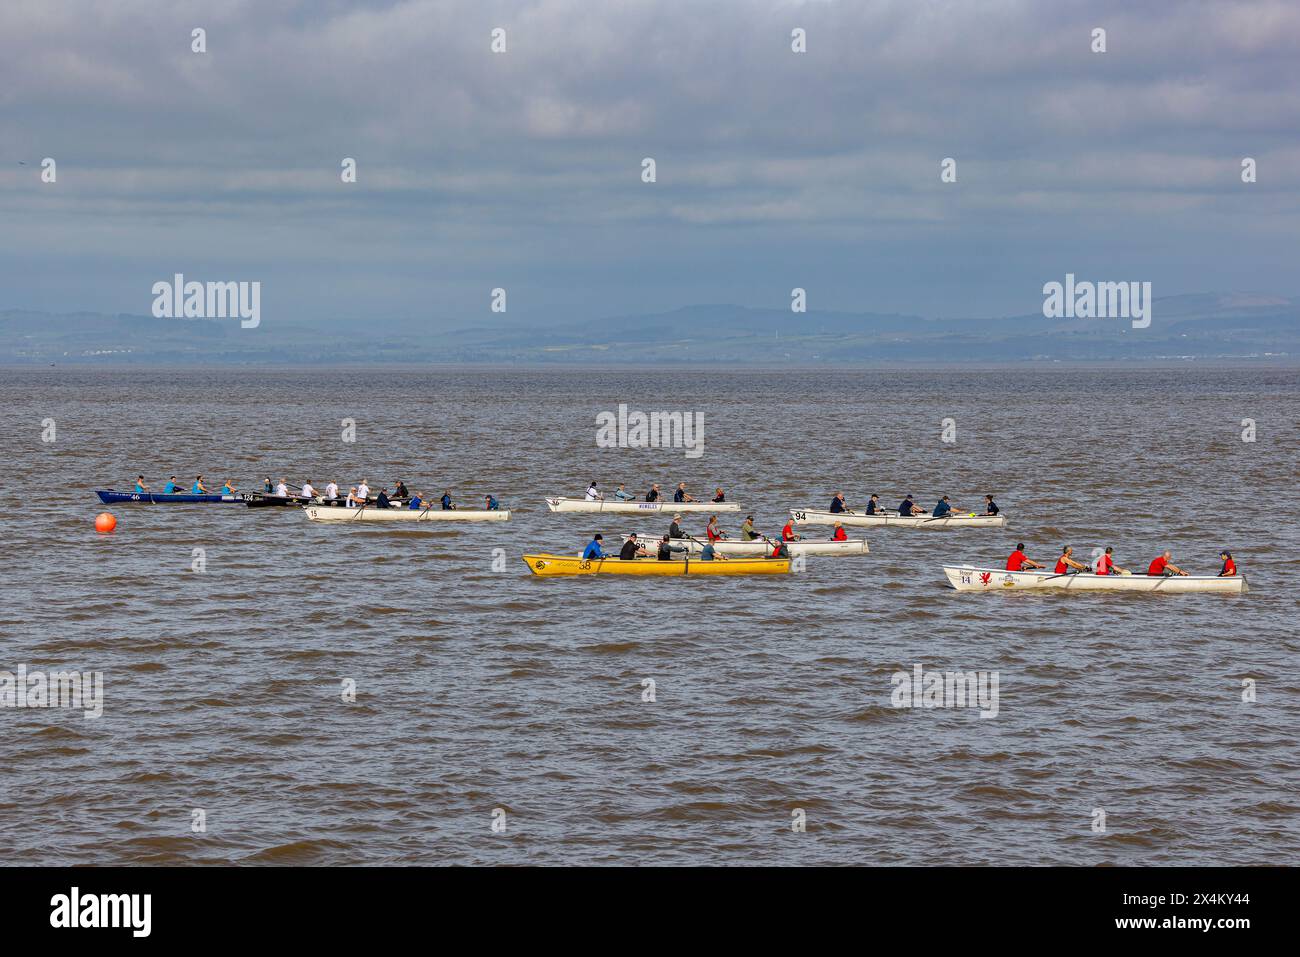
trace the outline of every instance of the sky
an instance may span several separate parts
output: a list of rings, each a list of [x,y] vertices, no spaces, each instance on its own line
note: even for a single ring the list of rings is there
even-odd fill
[[[182,272],[189,280],[262,282],[262,321],[356,322],[398,318],[435,327],[507,321],[532,324],[656,312],[705,302],[788,309],[792,288],[806,288],[809,308],[956,318],[1036,313],[1051,280],[1151,281],[1155,297],[1216,290],[1300,295],[1300,3],[1265,0],[1045,2],[790,2],[786,0],[594,0],[361,2],[10,0],[0,11],[0,309],[149,313],[154,283]],[[506,289],[506,315],[490,312],[493,288]],[[341,182],[344,157],[357,160],[357,183]],[[1257,182],[1241,182],[1244,157],[1256,160]],[[943,159],[956,160],[956,182],[940,181]],[[193,29],[205,29],[207,53],[192,52]],[[56,160],[56,182],[41,182],[44,158]],[[1106,30],[1106,53],[1092,52],[1094,28]],[[806,31],[806,53],[792,51],[792,30]],[[656,182],[642,182],[644,158],[654,158]],[[495,28],[505,30],[505,53],[491,50]]]

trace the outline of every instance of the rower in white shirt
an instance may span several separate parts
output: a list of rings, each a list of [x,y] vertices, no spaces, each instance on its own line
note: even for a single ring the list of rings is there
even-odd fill
[[[355,488],[355,492],[362,503],[369,499],[370,489],[368,485],[368,480],[363,480],[361,484]]]
[[[275,488],[274,495],[281,497],[288,497],[289,491],[284,478],[281,479]]]
[[[347,508],[354,508],[364,503],[364,499],[358,497],[358,487],[352,487],[347,495],[345,504]]]
[[[310,498],[316,495],[316,491],[312,485],[310,479],[306,479],[301,489],[300,493],[302,497]]]
[[[599,492],[596,484],[593,480],[587,489],[585,497],[587,501],[593,501],[602,500],[602,497]]]
[[[339,487],[335,481],[331,480],[327,485],[325,489],[325,497],[328,499],[335,499],[338,497]]]

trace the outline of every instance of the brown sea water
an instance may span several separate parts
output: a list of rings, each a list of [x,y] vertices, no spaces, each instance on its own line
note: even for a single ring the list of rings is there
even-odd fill
[[[725,372],[628,370],[218,371],[0,370],[5,410],[0,667],[104,672],[104,716],[92,721],[71,710],[0,709],[0,863],[607,864],[1256,864],[1300,861],[1296,566],[1299,382],[1296,370],[1183,368]],[[991,490],[1010,519],[1009,528],[957,532],[866,528],[870,556],[809,559],[803,573],[775,578],[538,580],[518,557],[528,551],[577,552],[594,532],[660,534],[667,521],[547,513],[546,496],[582,494],[588,480],[724,489],[773,532],[792,506],[824,508],[839,488],[857,505],[875,491],[892,507],[906,491],[972,508]],[[488,490],[517,512],[508,524],[390,528],[319,526],[295,510],[221,505],[115,507],[117,531],[95,534],[96,487],[126,488],[139,471],[159,490],[170,473],[251,487],[264,477],[406,484],[473,505]],[[1216,573],[1218,549],[1231,547],[1250,583],[1249,595],[959,594],[946,587],[942,563],[999,564],[1018,540],[1039,560],[1113,544],[1119,563],[1140,568],[1166,546],[1193,573]],[[913,667],[999,672],[999,715],[985,720],[973,709],[893,709],[890,676]],[[703,412],[705,452],[596,448],[596,415],[619,407]],[[940,442],[943,418],[955,419],[957,442]],[[356,443],[341,441],[342,419],[356,420]],[[1241,441],[1243,418],[1258,423],[1255,443]],[[790,829],[794,808],[807,813],[806,834]],[[56,441],[41,442],[43,419],[56,421]],[[343,680],[356,680],[356,703],[340,698]],[[1244,678],[1255,679],[1257,701],[1242,702]],[[206,832],[191,831],[193,809],[206,812]],[[195,548],[205,549],[206,572],[190,570]],[[507,812],[504,834],[491,830],[495,808]],[[1106,833],[1092,832],[1096,808],[1106,812]],[[655,702],[642,701],[644,678],[655,680]]]

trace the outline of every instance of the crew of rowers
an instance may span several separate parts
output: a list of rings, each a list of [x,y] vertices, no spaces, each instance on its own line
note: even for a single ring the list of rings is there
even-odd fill
[[[693,503],[699,501],[687,491],[686,482],[679,482],[673,494],[673,503]],[[620,483],[610,495],[613,500],[624,502],[637,500],[634,494],[627,492],[624,484]],[[600,492],[597,483],[593,480],[589,484],[585,494],[585,501],[604,501],[606,496]],[[661,501],[661,492],[659,483],[653,483],[645,495],[644,501],[650,503]],[[726,502],[724,490],[718,487],[710,501],[714,503],[722,503]]]
[[[1113,557],[1113,547],[1107,546],[1090,567],[1073,559],[1073,548],[1067,545],[1063,549],[1053,570],[1054,575],[1068,575],[1082,573],[1090,573],[1101,576],[1110,575],[1132,575],[1131,571],[1115,564]],[[1187,576],[1187,572],[1171,562],[1171,552],[1167,550],[1150,561],[1146,575],[1155,577],[1162,576]],[[1009,571],[1023,571],[1046,568],[1045,566],[1027,557],[1024,543],[1018,543],[1014,551],[1008,557],[1005,568]],[[1238,574],[1237,567],[1230,552],[1224,548],[1219,555],[1223,564],[1221,570],[1216,577],[1233,577]]]
[[[948,495],[942,496],[932,510],[928,512],[916,504],[914,495],[908,493],[895,511],[881,506],[879,494],[872,494],[864,510],[865,515],[889,515],[896,514],[903,517],[911,517],[930,515],[933,519],[953,516],[960,514],[962,510],[952,505]],[[836,492],[830,504],[829,511],[834,514],[849,513],[843,492]],[[1000,510],[992,495],[985,495],[984,512],[971,514],[978,514],[983,517],[999,515]]]
[[[728,540],[728,534],[719,528],[717,515],[711,515],[705,529],[705,537],[702,542],[685,532],[681,526],[682,514],[675,514],[668,530],[657,543],[656,556],[660,561],[672,560],[675,553],[690,552],[690,548],[673,542],[689,540],[701,545],[698,557],[701,561],[726,560],[726,556],[715,550],[715,543]],[[803,540],[794,530],[792,519],[783,528],[779,540],[775,541],[755,529],[753,515],[745,518],[740,530],[739,541],[750,542],[762,539],[773,547],[768,558],[790,558],[788,544]],[[622,561],[650,556],[644,541],[634,532],[628,534],[618,556]],[[596,534],[584,550],[582,557],[586,560],[611,558],[604,550],[602,535]],[[835,522],[830,541],[847,541],[848,537],[842,523]]]
[[[268,475],[261,490],[264,495],[308,501],[313,499],[337,503],[341,501],[348,508],[366,507],[399,508],[405,503],[407,508],[415,510],[431,510],[436,501],[425,497],[421,492],[410,493],[402,480],[398,480],[390,496],[386,488],[381,488],[372,496],[368,478],[349,489],[346,495],[340,496],[340,486],[332,480],[322,489],[316,489],[308,478],[302,486],[292,485],[283,477],[275,484]],[[190,493],[232,495],[236,492],[235,484],[228,480],[218,489],[209,488],[199,474],[190,489]],[[445,490],[440,499],[436,500],[442,510],[455,510],[458,506],[453,502],[449,488]],[[163,494],[185,493],[184,489],[172,475],[162,490]],[[483,510],[499,510],[501,503],[491,494],[484,496]],[[149,489],[142,474],[136,479],[134,491],[138,493],[148,493]]]

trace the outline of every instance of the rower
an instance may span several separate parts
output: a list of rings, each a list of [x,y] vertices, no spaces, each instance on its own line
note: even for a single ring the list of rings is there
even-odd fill
[[[603,537],[600,533],[596,533],[592,541],[586,546],[582,556],[582,560],[603,559],[606,557],[602,547]]]
[[[950,504],[948,495],[943,495],[931,513],[933,517],[937,518],[946,516],[950,516],[953,512],[953,508]]]
[[[166,494],[173,494],[180,491],[180,487],[176,481],[176,476],[172,475],[164,487],[163,492]]]
[[[845,498],[842,491],[837,491],[832,499],[829,510],[833,514],[839,514],[844,513],[847,509],[845,503]]]
[[[716,514],[710,517],[706,527],[706,539],[711,542],[723,539],[726,537],[725,533],[719,529],[717,524],[718,520]]]
[[[135,493],[146,493],[149,491],[147,485],[144,484],[144,475],[139,475],[136,481],[134,489]]]
[[[681,514],[675,514],[669,528],[668,537],[675,539],[683,539],[687,537],[680,526]]]
[[[883,514],[884,510],[879,503],[879,494],[872,494],[866,507],[866,514],[871,515]]]
[[[712,500],[715,503],[721,503],[725,502],[725,494],[722,488],[715,488],[715,495]]]
[[[623,561],[632,561],[639,557],[644,557],[648,555],[646,550],[639,541],[635,532],[631,532],[621,548],[619,558]]]
[[[594,480],[590,482],[585,494],[585,501],[594,501],[603,500],[603,496],[599,493],[596,482]]]
[[[1024,542],[1017,544],[1016,548],[1007,559],[1006,566],[1006,570],[1011,571],[1023,571],[1029,569],[1042,569],[1044,566],[1028,558],[1023,551],[1025,547]]]
[[[395,488],[394,497],[405,500],[410,496],[407,488],[401,480],[398,480],[395,484]]]
[[[785,540],[774,543],[774,549],[769,557],[774,558],[780,558],[789,559],[790,553]]]
[[[1223,566],[1217,577],[1235,577],[1237,574],[1237,569],[1234,561],[1229,551],[1225,549],[1220,552],[1220,557],[1223,562]]]
[[[753,516],[747,516],[741,528],[740,533],[743,541],[753,541],[760,537],[759,533],[754,529],[753,522]]]
[[[317,494],[315,489],[312,484],[309,478],[305,480],[303,485],[300,490],[300,495],[305,498],[312,498]]]
[[[623,483],[619,483],[614,493],[615,498],[620,501],[626,501],[631,500],[635,497],[627,492]]]
[[[492,511],[499,510],[499,502],[496,498],[489,494],[485,496],[485,510]]]
[[[232,481],[228,480],[223,485],[221,491],[222,495],[233,495],[235,492],[235,486]]]
[[[279,497],[289,497],[289,490],[285,478],[282,477],[277,485],[276,485],[274,494]]]
[[[701,550],[700,557],[700,561],[727,561],[726,556],[716,552],[714,545],[711,541],[705,544]]]
[[[909,493],[900,504],[898,511],[901,516],[905,517],[909,517],[926,514],[925,511],[915,504],[913,500],[914,496]]]
[[[847,541],[848,536],[841,522],[835,522],[832,537],[832,541]]]
[[[348,495],[346,497],[345,504],[347,508],[353,508],[365,505],[365,499],[358,495],[358,487],[350,487]]]
[[[1054,569],[1054,574],[1059,575],[1065,575],[1077,572],[1086,572],[1088,567],[1072,559],[1072,547],[1067,545],[1063,547],[1062,553],[1058,560]]]
[[[645,502],[657,502],[660,497],[660,489],[658,483],[653,483],[650,489],[645,496]]]
[[[792,517],[782,529],[781,536],[781,540],[784,542],[799,541],[800,537],[794,530],[794,521]]]
[[[457,507],[453,503],[450,494],[449,489],[445,489],[440,501],[442,510],[453,510]]]
[[[422,495],[417,491],[414,495],[410,497],[408,509],[417,510],[422,508],[424,503],[423,502]]]
[[[370,488],[368,484],[368,479],[363,479],[361,483],[356,488],[357,494],[363,503],[369,500],[370,494]]]
[[[1101,556],[1095,561],[1094,574],[1101,576],[1113,574],[1124,574],[1128,571],[1114,564],[1112,556],[1113,550],[1112,546],[1107,546]]]
[[[681,503],[693,502],[696,500],[686,490],[686,484],[680,481],[674,494],[674,502]]]
[[[999,514],[999,508],[995,502],[992,495],[985,495],[985,511],[982,515],[989,516],[995,516]]]
[[[657,560],[662,561],[668,561],[673,560],[672,553],[677,552],[685,552],[689,550],[686,547],[672,544],[669,534],[665,534],[662,538],[659,543],[657,554]]]
[[[326,486],[324,496],[326,499],[333,500],[338,498],[339,486],[335,480],[331,480]]]
[[[1171,552],[1167,550],[1150,562],[1147,576],[1161,576],[1168,577],[1176,575],[1183,576],[1189,574],[1170,561],[1171,557]]]
[[[385,489],[381,488],[378,493],[376,501],[376,507],[384,509],[392,507],[392,505],[386,493]]]
[[[207,494],[209,491],[203,483],[202,476],[198,475],[192,488],[192,493],[197,494]]]
[[[264,485],[263,492],[266,494],[273,494],[273,486],[271,480],[268,475],[264,480]]]

